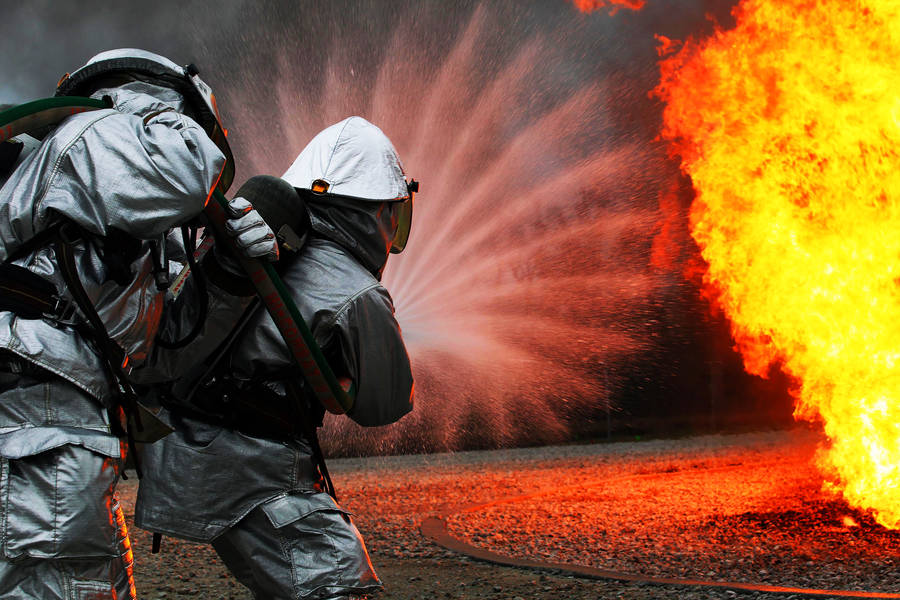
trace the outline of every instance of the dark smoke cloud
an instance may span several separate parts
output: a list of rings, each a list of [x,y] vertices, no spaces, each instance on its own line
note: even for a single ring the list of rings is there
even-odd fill
[[[45,0],[19,3],[4,3],[3,14],[5,36],[0,41],[0,51],[5,58],[1,72],[4,84],[0,92],[0,102],[15,102],[51,95],[60,76],[79,67],[91,56],[101,51],[118,47],[140,47],[167,55],[179,62],[198,60],[212,55],[210,43],[217,38],[215,32],[236,25],[244,2],[233,1],[216,3],[214,11],[209,3],[198,0],[168,1],[151,3],[86,1],[75,3]]]

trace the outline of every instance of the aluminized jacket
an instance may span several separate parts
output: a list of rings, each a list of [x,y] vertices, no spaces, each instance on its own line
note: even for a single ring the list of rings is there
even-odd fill
[[[279,443],[189,421],[177,423],[178,431],[144,450],[145,476],[142,480],[134,518],[139,527],[199,541],[212,540],[258,505],[293,491],[312,491],[317,478],[307,443],[301,440],[294,443]],[[339,349],[348,373],[358,384],[357,403],[368,408],[367,419],[388,418],[396,420],[411,408],[412,379],[410,365],[388,292],[346,249],[330,240],[314,236],[282,276],[319,345],[327,351]],[[260,308],[235,345],[229,370],[239,377],[270,377],[274,382],[283,377],[292,364],[285,344],[268,314]],[[198,348],[189,346],[183,356],[197,357]]]
[[[0,262],[31,238],[65,217],[91,233],[102,237],[114,229],[141,240],[157,238],[201,211],[224,162],[224,156],[197,123],[181,113],[183,101],[175,91],[135,81],[119,88],[99,91],[95,96],[110,95],[116,108],[78,114],[65,119],[15,171],[0,189]],[[132,364],[140,364],[146,357],[162,316],[165,296],[155,288],[148,244],[144,243],[130,267],[132,278],[126,287],[109,280],[109,274],[94,245],[80,242],[75,251],[78,274],[111,336],[128,355]],[[0,346],[73,384],[91,398],[103,401],[113,388],[100,357],[73,328],[45,319],[25,320],[9,312],[0,312]],[[109,430],[105,413],[98,402],[92,411],[82,406],[55,406],[53,423],[65,423],[63,428],[50,426],[44,408],[20,406],[16,415],[7,410],[0,413],[0,456],[14,457],[90,437],[112,455],[118,453],[118,440],[106,436]],[[51,247],[43,247],[14,261],[54,283],[59,291],[66,289]]]
[[[69,324],[45,319],[24,319],[0,310],[0,524],[0,597],[21,600],[33,598],[134,598],[131,550],[115,490],[124,454],[121,441],[111,433],[103,403],[112,388],[101,358]],[[116,230],[136,240],[159,239],[168,230],[200,212],[223,165],[224,156],[194,121],[180,113],[183,102],[177,92],[135,81],[120,88],[97,92],[112,97],[115,108],[69,116],[19,164],[0,189],[0,260],[5,260],[30,240],[65,217],[98,238]],[[131,279],[124,285],[110,280],[110,271],[100,256],[97,243],[81,241],[75,244],[75,260],[79,278],[111,336],[128,355],[133,364],[140,364],[147,356],[164,312],[165,295],[156,289],[147,243],[139,242],[128,266]],[[17,254],[15,263],[51,281],[60,292],[67,293],[51,246]],[[107,252],[123,255],[119,248],[106,247]]]
[[[135,510],[135,524],[144,529],[201,542],[210,542],[235,575],[259,597],[327,599],[376,590],[380,585],[361,537],[347,512],[317,486],[319,476],[309,443],[304,438],[274,441],[186,418],[172,418],[177,431],[142,450],[144,469]],[[412,388],[410,366],[387,290],[345,249],[327,238],[311,238],[282,276],[318,343],[331,355],[336,350],[346,358],[346,372],[359,383],[359,397],[365,402],[384,402],[385,413],[409,411]],[[232,354],[229,370],[239,376],[269,378],[277,390],[280,379],[293,370],[284,342],[265,310],[258,309]],[[197,349],[188,347],[186,356],[197,357]]]

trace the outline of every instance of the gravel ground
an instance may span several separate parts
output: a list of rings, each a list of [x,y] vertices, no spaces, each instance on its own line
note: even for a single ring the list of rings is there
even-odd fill
[[[353,511],[387,590],[376,597],[403,600],[438,598],[516,600],[545,599],[635,598],[721,599],[737,597],[800,598],[799,594],[775,594],[727,589],[596,580],[481,563],[441,548],[422,537],[419,526],[426,515],[445,514],[450,534],[480,547],[511,556],[577,564],[644,575],[815,588],[900,592],[900,532],[888,532],[837,500],[822,495],[818,477],[810,464],[819,437],[806,430],[800,430],[682,439],[430,455],[331,460],[329,464],[343,504]],[[160,555],[149,555],[150,535],[132,528],[139,595],[147,599],[188,597],[243,599],[251,597],[226,571],[209,547],[166,538]],[[130,514],[137,482],[132,479],[119,486],[126,512]],[[851,516],[859,526],[844,526],[843,517]]]

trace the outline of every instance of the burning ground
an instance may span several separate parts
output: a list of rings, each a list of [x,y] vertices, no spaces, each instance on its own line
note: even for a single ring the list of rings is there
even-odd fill
[[[585,565],[643,576],[809,588],[900,593],[900,581],[894,565],[900,560],[900,534],[883,528],[836,497],[824,494],[811,460],[821,435],[805,429],[789,431],[670,440],[332,461],[343,503],[354,512],[387,589],[379,598],[409,600],[429,597],[467,599],[698,598],[733,598],[738,587],[677,586],[574,578],[562,574],[488,565],[443,549],[425,538],[418,529],[424,518],[435,513],[446,514],[450,534],[478,546],[511,556]],[[148,534],[135,531],[138,586],[143,598],[198,596],[209,598],[249,598],[222,568],[209,548],[166,538],[162,555],[150,556]],[[134,485],[128,481],[122,492],[127,505],[132,501]],[[761,592],[743,591],[751,596],[771,596]]]

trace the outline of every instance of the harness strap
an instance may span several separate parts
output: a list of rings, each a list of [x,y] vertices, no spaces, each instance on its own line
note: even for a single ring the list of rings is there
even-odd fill
[[[317,428],[317,424],[310,418],[301,419],[301,425],[304,430],[304,435],[310,445],[315,463],[322,477],[325,484],[325,490],[337,503],[338,499],[334,485],[329,473],[323,452],[318,439]],[[285,381],[288,395],[293,401],[295,408],[298,412],[304,410],[308,413],[309,410],[304,399],[303,390],[299,388],[295,379],[290,378]]]
[[[317,428],[312,425],[307,425],[307,438],[313,452],[313,457],[325,484],[325,490],[337,503],[338,499],[334,485],[329,473],[323,452],[318,439]]]
[[[10,263],[29,254],[34,251],[57,239],[62,223],[57,223],[44,230],[37,233],[13,251],[4,262],[6,264]]]
[[[236,340],[243,332],[257,311],[260,305],[258,297],[254,297],[241,316],[238,322],[232,329],[227,336],[201,365],[172,386],[172,395],[177,398],[183,398],[185,404],[191,403],[198,389],[214,378],[218,374],[226,373],[229,367],[225,360],[226,356],[230,351]],[[200,376],[195,375],[199,370]]]
[[[134,457],[136,471],[139,479],[142,475],[139,458],[136,450],[132,422],[139,432],[143,430],[140,413],[137,406],[137,395],[130,383],[124,370],[125,355],[110,337],[92,302],[86,292],[79,277],[74,256],[74,245],[82,236],[80,231],[74,224],[66,223],[60,227],[58,236],[54,245],[62,276],[81,311],[92,327],[94,340],[107,367],[108,373],[117,385],[116,401],[108,408],[111,426],[115,434],[126,437],[129,449]],[[123,428],[117,409],[121,409],[125,417],[125,424]]]

